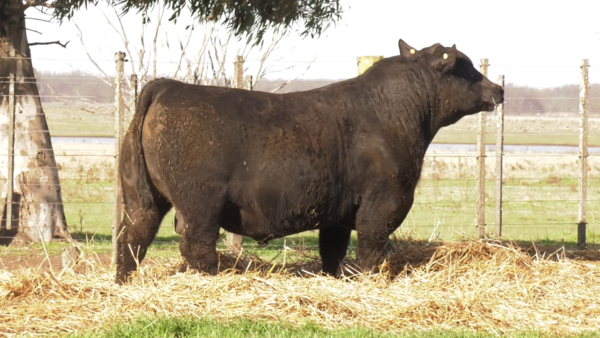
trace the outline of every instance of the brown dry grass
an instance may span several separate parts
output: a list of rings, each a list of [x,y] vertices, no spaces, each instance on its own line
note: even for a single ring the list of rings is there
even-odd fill
[[[300,274],[267,266],[240,272],[226,267],[233,265],[231,257],[222,260],[221,273],[216,277],[181,271],[176,261],[165,264],[146,264],[127,286],[117,286],[112,283],[113,273],[108,267],[96,267],[90,256],[79,263],[79,274],[71,271],[49,273],[41,270],[0,271],[0,335],[28,334],[54,334],[95,328],[118,321],[128,321],[142,315],[210,317],[216,319],[231,320],[243,317],[256,320],[283,321],[300,324],[310,321],[327,328],[355,326],[391,332],[458,329],[504,334],[527,330],[566,335],[600,328],[600,267],[598,253],[587,253],[587,261],[569,258],[577,254],[563,250],[545,253],[539,248],[523,249],[515,245],[488,241],[471,241],[431,245],[422,242],[397,245],[380,274],[358,275],[336,279],[314,275],[308,272]],[[248,257],[236,264],[245,270]],[[346,265],[346,273],[353,267]]]

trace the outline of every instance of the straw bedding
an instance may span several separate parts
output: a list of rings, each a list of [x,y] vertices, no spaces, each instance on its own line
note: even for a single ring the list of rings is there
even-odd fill
[[[335,279],[307,272],[295,274],[302,266],[254,268],[256,260],[247,271],[232,270],[224,257],[219,276],[207,276],[190,272],[179,272],[181,267],[172,261],[144,265],[128,285],[118,286],[112,283],[114,273],[106,266],[95,266],[91,255],[86,256],[75,270],[49,272],[41,270],[0,271],[0,335],[28,334],[55,334],[90,329],[124,320],[131,320],[141,315],[210,317],[229,321],[241,317],[257,320],[280,321],[301,324],[310,321],[326,328],[361,327],[391,332],[456,329],[503,334],[531,330],[563,335],[600,329],[600,255],[588,252],[585,260],[570,258],[570,253],[563,250],[544,256],[534,248],[526,250],[515,245],[489,241],[470,241],[435,245],[423,244],[397,245],[378,274],[348,276],[353,270],[351,263],[345,266],[346,277]],[[251,257],[244,257],[236,265],[246,269]]]

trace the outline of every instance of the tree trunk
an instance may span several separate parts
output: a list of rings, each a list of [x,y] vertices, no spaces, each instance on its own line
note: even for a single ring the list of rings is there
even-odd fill
[[[21,0],[0,0],[0,91],[1,97],[0,108],[0,194],[3,219],[2,228],[4,235],[0,233],[0,237],[7,236],[5,228],[8,173],[8,146],[9,102],[8,98],[9,88],[9,73],[15,74],[15,96],[14,177],[14,201],[19,203],[13,205],[12,228],[25,235],[29,240],[37,242],[42,241],[48,242],[55,236],[64,238],[68,236],[55,157],[45,116],[42,109],[32,64],[30,51],[25,28],[25,17],[24,12],[26,8]]]

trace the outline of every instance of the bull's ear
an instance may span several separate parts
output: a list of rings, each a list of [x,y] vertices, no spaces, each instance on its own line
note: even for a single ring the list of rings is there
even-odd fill
[[[451,71],[454,67],[456,61],[457,53],[456,45],[451,46],[453,47],[445,49],[442,54],[436,54],[431,61],[432,67],[442,73],[446,73]]]
[[[400,55],[407,57],[416,54],[416,50],[401,39],[400,39],[398,43],[400,52]]]

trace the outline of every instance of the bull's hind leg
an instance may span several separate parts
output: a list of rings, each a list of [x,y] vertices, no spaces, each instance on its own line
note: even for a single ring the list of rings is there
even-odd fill
[[[207,196],[206,198],[199,198],[196,205],[192,205],[193,201],[181,207],[180,211],[185,222],[180,244],[180,250],[181,254],[190,268],[213,275],[217,273],[218,257],[216,251],[216,246],[219,235],[220,225],[220,216],[223,205],[223,199],[218,197],[218,194],[201,194]],[[196,197],[200,197],[199,193]]]
[[[322,271],[326,274],[336,276],[340,263],[346,255],[352,230],[350,228],[328,227],[319,230],[319,248],[322,261]]]
[[[120,223],[117,242],[117,267],[116,282],[120,284],[126,282],[128,277],[137,269],[138,264],[142,262],[147,252],[148,247],[154,239],[164,216],[171,209],[171,204],[163,198],[155,194],[154,198],[154,202],[149,210],[142,208],[135,191],[129,194],[124,190],[125,208],[125,213],[122,222]]]

